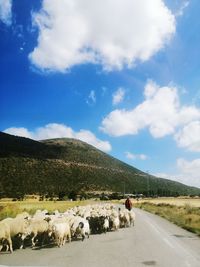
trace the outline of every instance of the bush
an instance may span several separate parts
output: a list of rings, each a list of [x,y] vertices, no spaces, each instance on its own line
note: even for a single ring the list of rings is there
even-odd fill
[[[74,201],[78,200],[77,199],[77,192],[76,191],[72,191],[68,194],[68,198],[73,200]]]

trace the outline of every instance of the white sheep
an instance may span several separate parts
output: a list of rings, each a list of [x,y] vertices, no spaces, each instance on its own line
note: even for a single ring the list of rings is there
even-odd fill
[[[6,223],[9,227],[10,231],[10,237],[12,238],[17,237],[21,239],[21,244],[20,249],[24,247],[24,240],[27,236],[28,234],[28,230],[29,223],[28,219],[24,219],[24,218],[25,217],[20,215],[15,218],[7,218],[2,221],[2,222]]]
[[[6,249],[9,249],[11,253],[13,252],[12,243],[11,237],[10,234],[10,229],[9,225],[4,222],[1,221],[0,224],[0,251],[1,251],[5,243],[7,245],[8,243],[8,248]]]
[[[80,236],[82,237],[82,241],[84,240],[87,235],[88,239],[90,234],[90,229],[88,220],[79,216],[77,216],[73,219],[74,220],[70,222],[72,223],[71,226],[71,230],[72,236],[76,237],[76,239],[79,235]]]
[[[134,226],[135,222],[135,214],[133,210],[131,210],[129,211],[130,225]]]
[[[109,230],[109,221],[108,217],[105,217],[104,224],[103,225],[103,229],[105,233]]]
[[[135,213],[132,211],[117,209],[116,206],[109,204],[94,204],[96,205],[78,206],[70,209],[63,213],[56,211],[52,215],[46,210],[38,210],[30,220],[30,215],[27,213],[18,214],[15,219],[11,218],[7,218],[0,222],[0,251],[5,245],[12,253],[12,238],[16,236],[21,238],[22,242],[27,235],[31,235],[32,247],[34,247],[40,236],[43,238],[42,242],[43,244],[45,238],[49,236],[54,237],[56,244],[60,247],[66,243],[66,240],[71,241],[71,236],[76,238],[81,237],[82,241],[84,240],[86,236],[89,238],[90,232],[90,225],[92,233],[99,233],[106,232],[109,230],[117,230],[121,227],[128,227],[135,224]]]
[[[38,219],[40,218],[36,219],[32,219],[30,220],[30,224],[27,230],[28,234],[32,236],[31,240],[32,242],[32,247],[35,247],[36,243],[36,240],[35,240],[38,235],[47,234],[48,234],[49,230],[49,224],[46,220],[42,219]],[[42,243],[43,245],[44,239],[44,238],[43,238]]]
[[[60,247],[64,245],[67,239],[70,243],[71,241],[71,233],[69,223],[65,222],[55,222],[54,224],[53,222],[52,231],[53,235],[54,233],[56,244],[57,242],[58,247]]]
[[[118,212],[116,210],[112,210],[110,217],[109,218],[111,219],[109,219],[112,231],[113,230],[118,230],[120,226],[120,222]]]
[[[130,225],[130,220],[129,211],[127,210],[121,210],[119,207],[119,213],[120,227],[129,227]]]

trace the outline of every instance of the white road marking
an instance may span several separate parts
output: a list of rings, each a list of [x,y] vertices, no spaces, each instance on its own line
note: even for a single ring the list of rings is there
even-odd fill
[[[159,237],[160,238],[178,254],[181,258],[185,257],[186,262],[186,267],[199,267],[200,265],[200,258],[192,252],[182,246],[182,244],[172,236],[168,236],[170,235],[153,220],[149,217],[147,213],[144,213],[143,216],[144,216],[146,221],[157,234]]]

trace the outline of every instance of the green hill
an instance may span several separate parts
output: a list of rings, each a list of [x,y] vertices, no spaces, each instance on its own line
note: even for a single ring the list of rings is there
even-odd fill
[[[59,139],[52,139],[39,142],[26,138],[13,136],[0,132],[0,196],[15,197],[26,194],[55,195],[64,194],[69,195],[71,192],[100,191],[124,192],[129,193],[142,193],[145,195],[163,195],[167,196],[182,195],[200,195],[200,189],[184,185],[180,183],[165,179],[158,178],[149,175],[108,155],[88,144],[78,140],[65,138]]]

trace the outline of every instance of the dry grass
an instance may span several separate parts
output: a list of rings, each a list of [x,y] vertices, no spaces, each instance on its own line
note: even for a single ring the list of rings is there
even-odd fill
[[[199,207],[200,209],[200,198],[185,198],[187,197],[172,198],[168,197],[170,198],[163,198],[147,199],[143,199],[139,201],[140,203],[145,202],[147,202],[155,204],[159,204],[163,203],[164,204],[168,204],[178,206],[182,206],[189,205],[193,207]]]
[[[135,206],[160,216],[166,219],[183,228],[199,235],[200,237],[200,210],[197,202],[190,199],[182,201],[182,200],[178,201],[171,199],[169,200],[165,199],[165,201],[161,200],[161,201],[156,200],[140,201],[140,203],[135,204]],[[177,203],[172,205],[171,203]]]
[[[9,201],[1,201],[0,204],[0,220],[1,220],[8,217],[13,217],[13,219],[16,215],[25,211],[32,215],[36,212],[35,211],[39,209],[42,210],[46,209],[50,212],[57,210],[61,212],[63,212],[72,207],[77,206],[91,204],[96,203],[96,202],[92,200],[78,201],[22,201],[12,202],[8,200]]]

